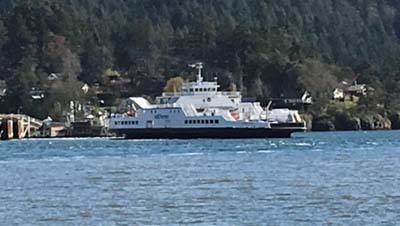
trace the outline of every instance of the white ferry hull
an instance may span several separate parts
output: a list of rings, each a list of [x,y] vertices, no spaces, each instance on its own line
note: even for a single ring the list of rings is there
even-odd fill
[[[288,127],[284,127],[266,128],[195,128],[197,129],[189,128],[162,128],[140,129],[116,129],[112,131],[119,135],[123,136],[127,139],[241,139],[264,138],[290,138],[293,132],[304,132],[305,128],[301,126],[292,127]]]

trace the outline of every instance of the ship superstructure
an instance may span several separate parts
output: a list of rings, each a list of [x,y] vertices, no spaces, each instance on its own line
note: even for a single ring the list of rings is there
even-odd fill
[[[197,63],[189,66],[197,69],[197,80],[193,82],[188,82],[183,84],[181,93],[164,93],[157,99],[156,104],[152,104],[143,97],[129,98],[125,104],[125,114],[111,115],[109,122],[110,130],[127,138],[138,139],[185,138],[256,138],[279,137],[290,137],[291,133],[305,130],[305,124],[300,117],[297,111],[293,111],[286,109],[270,110],[263,108],[259,102],[242,102],[242,96],[240,92],[220,92],[217,80],[210,82],[204,80],[202,75],[203,63]]]

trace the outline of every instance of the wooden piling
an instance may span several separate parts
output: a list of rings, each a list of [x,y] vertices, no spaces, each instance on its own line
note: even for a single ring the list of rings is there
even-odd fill
[[[11,120],[7,120],[7,139],[13,139],[14,137],[13,122],[12,118]]]

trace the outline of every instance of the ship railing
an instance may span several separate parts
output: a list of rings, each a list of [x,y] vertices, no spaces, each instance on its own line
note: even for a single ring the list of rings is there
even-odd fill
[[[218,92],[219,95],[232,96],[241,96],[241,92],[236,92],[230,91],[232,92]]]

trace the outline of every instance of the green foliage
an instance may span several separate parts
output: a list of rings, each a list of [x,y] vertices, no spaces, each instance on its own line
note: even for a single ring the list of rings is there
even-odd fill
[[[62,110],[71,98],[83,99],[90,98],[78,92],[81,82],[102,87],[107,86],[104,76],[106,70],[112,68],[125,83],[113,92],[117,95],[158,95],[168,79],[175,75],[190,77],[185,65],[194,61],[206,62],[206,77],[210,78],[217,75],[227,78],[227,85],[234,81],[244,93],[265,100],[270,97],[297,96],[308,89],[316,98],[319,111],[328,105],[334,87],[344,79],[351,80],[358,76],[359,82],[364,82],[375,88],[376,100],[388,106],[397,106],[394,96],[399,93],[400,19],[400,4],[395,0],[374,1],[339,0],[333,1],[310,0],[306,1],[290,0],[275,1],[259,0],[195,0],[191,1],[173,0],[116,0],[112,1],[96,0],[4,0],[0,4],[0,79],[7,80],[8,90],[5,104],[0,111],[14,111],[22,108],[34,112],[41,116]],[[32,87],[37,87],[54,96],[47,98],[44,105],[32,104],[27,94]],[[59,73],[63,79],[56,84],[48,84],[46,78],[49,73]],[[57,87],[64,87],[65,95],[57,94]]]

